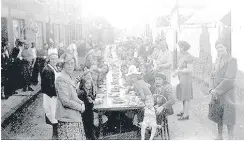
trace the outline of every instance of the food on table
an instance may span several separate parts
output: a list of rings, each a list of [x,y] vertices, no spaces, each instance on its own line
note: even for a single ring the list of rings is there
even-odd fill
[[[115,104],[118,104],[125,103],[125,101],[119,97],[115,98],[111,101]]]
[[[113,85],[119,85],[119,81],[114,81],[110,83]]]
[[[136,94],[136,92],[135,91],[131,91],[130,90],[129,95],[131,95],[135,96]]]
[[[109,96],[112,97],[119,97],[120,95],[120,93],[116,92],[112,92],[114,93],[110,93]]]
[[[96,98],[103,98],[107,95],[105,94],[98,94],[97,93]]]
[[[111,92],[120,92],[120,88],[118,87],[113,87],[112,89],[111,87]]]
[[[135,102],[131,102],[131,101],[127,104],[131,106],[136,106],[138,104]]]

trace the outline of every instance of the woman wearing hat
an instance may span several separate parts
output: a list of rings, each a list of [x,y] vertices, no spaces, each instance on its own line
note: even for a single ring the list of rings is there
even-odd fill
[[[178,44],[179,50],[180,50],[177,62],[178,68],[173,76],[175,77],[178,75],[180,83],[179,84],[177,87],[177,99],[183,102],[183,111],[176,115],[179,116],[181,117],[177,120],[188,120],[189,118],[189,112],[190,104],[190,100],[193,99],[193,93],[192,80],[193,62],[193,57],[188,51],[190,47],[190,44],[185,41],[179,41]]]
[[[43,94],[43,107],[44,107],[46,123],[52,125],[53,129],[53,134],[52,139],[57,139],[57,121],[55,118],[56,105],[57,101],[57,97],[55,85],[55,81],[58,76],[58,71],[56,67],[58,58],[58,54],[53,53],[48,56],[47,62],[48,64],[44,67],[42,72],[41,75],[41,91]]]
[[[237,60],[230,55],[230,44],[227,44],[225,41],[221,40],[216,42],[215,47],[218,53],[218,56],[213,67],[210,78],[210,82],[209,84],[210,90],[209,92],[212,96],[209,106],[209,116],[208,114],[209,119],[213,121],[218,124],[218,135],[217,139],[223,139],[222,135],[223,129],[223,124],[227,125],[229,139],[232,140],[234,135],[234,126],[236,122],[236,115],[235,96],[235,92],[234,83],[237,72]]]
[[[157,115],[165,114],[164,116],[166,115],[173,114],[173,110],[172,105],[176,104],[175,103],[175,101],[173,97],[172,86],[170,83],[168,83],[165,75],[160,73],[155,73],[155,84],[152,88],[151,86],[151,92],[152,92],[155,99],[155,103],[160,103],[162,102],[162,104],[159,108],[158,106],[156,110]],[[165,98],[166,101],[163,102],[161,101],[159,101],[159,97],[161,97]],[[163,109],[164,110],[167,109],[172,113],[163,113]]]
[[[23,60],[22,72],[24,79],[24,86],[23,91],[29,90],[27,91],[32,91],[34,90],[30,87],[31,83],[31,70],[33,65],[32,65],[34,57],[33,50],[30,48],[29,47],[26,41],[24,41],[24,48],[22,52],[21,51],[21,56]]]
[[[63,54],[63,57],[62,70],[59,75],[60,76],[56,79],[55,86],[57,91],[57,95],[56,116],[57,121],[58,119],[57,132],[57,138],[61,140],[84,140],[86,139],[81,114],[82,113],[84,112],[85,108],[84,102],[79,99],[77,95],[76,88],[79,87],[75,84],[75,80],[72,79],[71,75],[74,71],[75,67],[75,57],[71,54]]]

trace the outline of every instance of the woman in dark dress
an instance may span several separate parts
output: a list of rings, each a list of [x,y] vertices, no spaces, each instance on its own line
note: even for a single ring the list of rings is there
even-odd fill
[[[229,139],[232,140],[234,137],[234,126],[236,122],[236,115],[235,94],[235,83],[234,83],[237,72],[237,60],[230,55],[230,45],[227,44],[225,40],[221,40],[216,42],[215,47],[218,53],[218,56],[212,70],[210,78],[210,90],[209,92],[212,96],[209,106],[209,116],[208,114],[209,119],[218,124],[218,135],[217,139],[223,139],[222,135],[223,129],[223,124],[227,125]]]
[[[7,77],[6,86],[5,92],[7,97],[11,96],[12,94],[16,94],[16,92],[15,91],[23,86],[23,78],[21,74],[22,61],[18,57],[19,53],[20,55],[20,50],[22,47],[23,44],[18,38],[15,43],[16,45],[13,49],[11,54],[10,56],[9,63],[7,67],[7,71],[5,75]]]
[[[34,57],[33,50],[30,48],[29,47],[26,41],[24,43],[24,48],[21,54],[22,59],[23,58],[22,62],[23,60],[22,72],[24,79],[24,86],[23,90],[24,92],[28,90],[28,91],[32,91],[34,90],[30,87],[31,83],[31,76],[32,72],[31,72],[33,64],[32,65]]]

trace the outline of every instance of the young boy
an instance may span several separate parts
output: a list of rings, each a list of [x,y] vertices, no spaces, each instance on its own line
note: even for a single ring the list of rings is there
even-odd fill
[[[141,125],[141,140],[145,140],[145,134],[146,130],[148,127],[151,128],[151,133],[150,140],[154,140],[153,139],[156,133],[157,128],[156,115],[156,111],[154,107],[154,98],[152,96],[148,96],[146,101],[145,103],[146,107],[144,109],[144,116],[143,121]]]

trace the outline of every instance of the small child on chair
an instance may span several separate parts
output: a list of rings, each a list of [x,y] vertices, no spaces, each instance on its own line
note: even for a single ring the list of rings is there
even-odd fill
[[[144,109],[144,117],[143,121],[141,125],[141,140],[145,140],[145,133],[147,128],[150,128],[151,129],[151,133],[150,140],[154,140],[153,139],[156,133],[157,129],[156,112],[155,108],[154,107],[154,98],[151,96],[146,98],[148,99],[145,101],[145,105],[146,105]]]

